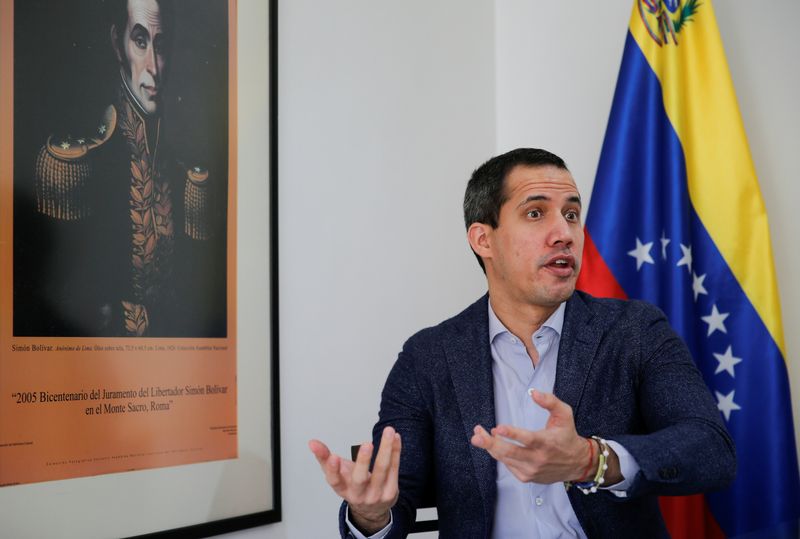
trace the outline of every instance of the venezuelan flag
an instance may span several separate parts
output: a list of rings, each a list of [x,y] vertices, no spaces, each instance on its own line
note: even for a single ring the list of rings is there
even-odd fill
[[[685,498],[662,498],[661,502],[672,537],[800,537],[800,490],[780,307],[766,213],[710,0],[635,0],[612,108],[596,176],[586,228],[584,263],[578,287],[596,295],[647,299],[661,308],[687,343],[736,443],[739,466],[736,480],[729,490]]]

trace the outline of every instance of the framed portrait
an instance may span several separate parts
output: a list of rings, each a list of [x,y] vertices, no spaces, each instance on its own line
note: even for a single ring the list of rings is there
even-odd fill
[[[210,535],[281,520],[278,385],[276,90],[276,2],[240,2],[236,0],[0,0],[0,431],[0,517],[4,534],[15,537],[69,536],[104,537]]]

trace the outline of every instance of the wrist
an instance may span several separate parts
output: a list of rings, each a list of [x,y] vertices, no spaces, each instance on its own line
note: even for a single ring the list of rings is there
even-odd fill
[[[591,438],[581,438],[583,445],[583,452],[579,461],[580,469],[576,478],[573,482],[582,482],[588,479],[596,468],[598,463],[598,459],[599,447],[596,448],[596,442]]]
[[[619,458],[613,448],[609,445],[608,449],[610,454],[607,460],[608,469],[605,476],[606,480],[606,486],[610,486],[620,482],[624,479],[621,470]]]
[[[597,468],[594,477],[589,481],[567,482],[565,486],[569,489],[573,485],[577,486],[584,494],[594,493],[606,483],[605,475],[609,467],[607,462],[611,454],[611,452],[606,441],[598,436],[592,436],[592,440],[596,441],[597,445]]]
[[[363,534],[367,536],[372,535],[380,531],[388,525],[391,521],[389,510],[382,514],[365,514],[350,506],[350,519],[353,525]]]

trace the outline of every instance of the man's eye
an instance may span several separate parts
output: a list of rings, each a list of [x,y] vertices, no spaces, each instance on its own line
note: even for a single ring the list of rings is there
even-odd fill
[[[578,212],[571,210],[567,212],[566,211],[565,216],[568,220],[575,221],[579,220],[579,216]]]
[[[141,37],[134,37],[134,42],[137,47],[141,49],[146,49],[147,45],[147,43],[145,39]]]
[[[530,210],[527,212],[527,216],[533,218],[537,218],[541,217],[541,211],[537,209],[533,209],[535,210]]]

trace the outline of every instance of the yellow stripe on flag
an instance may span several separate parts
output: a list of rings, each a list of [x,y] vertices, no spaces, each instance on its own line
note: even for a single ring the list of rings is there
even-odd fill
[[[639,2],[635,2],[630,22],[630,31],[661,84],[666,112],[681,142],[686,162],[689,195],[695,211],[778,346],[784,358],[786,357],[776,278],[773,261],[767,216],[737,103],[714,13],[710,0],[702,0],[691,20],[685,23],[676,35],[677,45],[671,41],[661,46],[651,37],[640,13]]]

